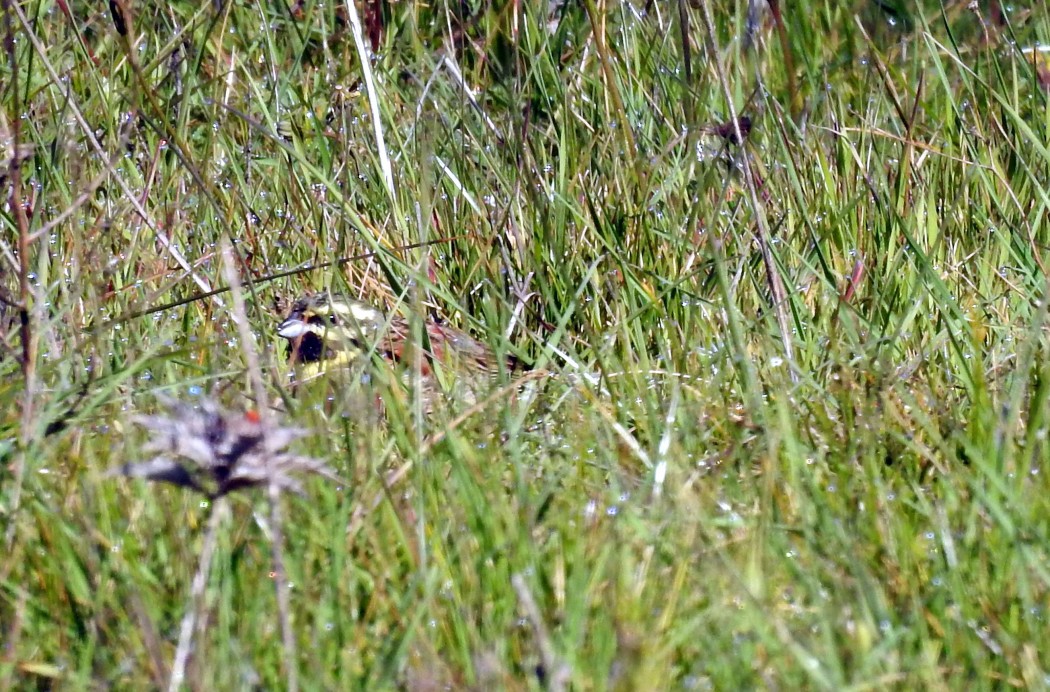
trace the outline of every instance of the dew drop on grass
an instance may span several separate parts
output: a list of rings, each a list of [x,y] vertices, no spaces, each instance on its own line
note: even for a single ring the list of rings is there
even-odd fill
[[[584,516],[589,519],[594,517],[596,513],[597,507],[597,503],[594,499],[587,502],[587,503],[584,509]]]

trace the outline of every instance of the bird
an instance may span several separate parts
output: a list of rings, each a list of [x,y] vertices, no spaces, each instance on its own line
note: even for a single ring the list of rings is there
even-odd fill
[[[455,385],[452,389],[467,399],[484,381],[493,379],[500,371],[500,362],[491,348],[462,331],[430,318],[421,320],[426,339],[413,337],[413,323],[399,315],[390,315],[368,303],[354,299],[342,293],[325,291],[305,295],[295,300],[285,318],[276,328],[277,335],[289,341],[287,360],[298,368],[303,380],[357,364],[364,358],[371,357],[401,371],[408,381],[412,374],[418,372],[425,396],[432,397],[438,390],[433,364],[438,363],[443,372],[449,373]],[[523,369],[518,358],[507,356],[503,367],[509,371]],[[424,347],[420,352],[415,351],[416,345]]]

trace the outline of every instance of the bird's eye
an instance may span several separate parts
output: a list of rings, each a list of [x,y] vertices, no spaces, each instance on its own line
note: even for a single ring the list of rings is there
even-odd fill
[[[337,318],[335,314],[331,314],[328,316],[330,324],[335,325],[337,324]]]

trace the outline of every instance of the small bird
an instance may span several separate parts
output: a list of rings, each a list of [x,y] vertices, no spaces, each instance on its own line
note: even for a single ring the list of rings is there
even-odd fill
[[[742,141],[747,139],[752,129],[752,121],[750,117],[745,115],[737,117],[735,126],[732,119],[722,123],[712,125],[708,125],[701,128],[704,133],[714,135],[731,144],[735,145],[739,145]],[[736,136],[738,128],[740,137]]]
[[[426,336],[425,350],[419,355],[413,349],[417,345],[410,322],[399,315],[389,316],[377,308],[339,293],[321,292],[301,297],[294,302],[286,318],[277,326],[277,335],[289,340],[288,357],[293,364],[300,364],[304,378],[352,364],[371,353],[392,365],[410,369],[415,368],[417,361],[425,390],[436,391],[431,361],[437,362],[459,382],[467,383],[467,389],[473,389],[478,381],[495,376],[499,369],[498,359],[489,347],[461,331],[430,319],[423,320]],[[508,357],[505,363],[507,370],[520,369],[517,358]]]

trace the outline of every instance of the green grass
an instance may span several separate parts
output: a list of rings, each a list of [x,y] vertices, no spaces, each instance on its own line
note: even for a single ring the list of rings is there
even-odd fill
[[[179,3],[162,9],[134,2],[123,36],[99,3],[5,3],[0,241],[0,336],[0,529],[0,688],[165,687],[213,506],[183,490],[106,477],[107,468],[142,459],[146,434],[128,421],[166,394],[190,401],[209,392],[234,409],[252,406],[246,353],[258,351],[271,400],[283,400],[282,422],[315,431],[295,449],[326,461],[347,483],[308,478],[306,496],[283,498],[283,546],[297,677],[303,688],[649,689],[1046,687],[1050,682],[1050,505],[1047,398],[1050,129],[1045,54],[1021,51],[1050,42],[1050,13],[1037,3],[996,16],[997,3],[857,3],[785,2],[782,28],[768,16],[747,50],[745,3],[575,3],[549,17],[546,3],[389,3],[361,20],[376,38],[370,94],[344,4]],[[507,388],[485,408],[454,404],[423,419],[410,398],[342,373],[292,392],[276,326],[289,299],[329,286],[406,314],[434,314],[549,373],[532,399]],[[290,679],[277,602],[265,492],[232,497],[208,579],[187,682],[193,689],[282,689]],[[235,243],[254,344],[239,338],[230,293],[202,294],[225,286],[220,241]],[[704,131],[738,112],[754,126],[742,149]],[[370,403],[378,390],[389,402],[381,420]],[[14,136],[26,159],[10,171]]]

